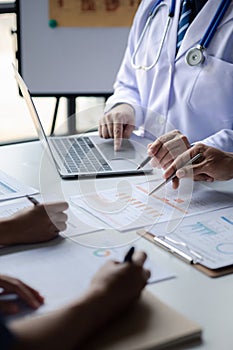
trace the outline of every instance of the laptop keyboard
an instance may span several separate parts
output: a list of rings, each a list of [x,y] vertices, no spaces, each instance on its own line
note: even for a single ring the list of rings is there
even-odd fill
[[[56,150],[62,160],[63,164],[68,172],[69,173],[95,173],[110,171],[112,170],[104,157],[101,154],[95,146],[92,141],[89,137],[75,137],[71,138],[50,138],[50,141]]]

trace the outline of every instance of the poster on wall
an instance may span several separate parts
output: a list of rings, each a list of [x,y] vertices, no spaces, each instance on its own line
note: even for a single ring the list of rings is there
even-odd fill
[[[60,27],[130,27],[132,23],[135,13],[141,1],[139,0],[49,0],[49,26],[53,28]]]

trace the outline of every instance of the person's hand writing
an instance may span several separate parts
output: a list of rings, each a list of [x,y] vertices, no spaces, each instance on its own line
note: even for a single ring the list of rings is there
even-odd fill
[[[120,104],[113,108],[102,117],[99,122],[99,133],[100,137],[105,138],[114,138],[114,150],[117,151],[120,149],[122,140],[124,138],[130,138],[131,134],[135,127],[135,122],[134,109],[130,105],[126,104]]]
[[[104,303],[105,307],[103,311],[103,317],[107,319],[111,319],[113,315],[116,316],[132,303],[138,299],[142,290],[145,286],[150,276],[150,272],[142,267],[146,259],[146,254],[142,252],[137,252],[133,254],[132,262],[121,263],[112,261],[107,262],[97,273],[92,280],[90,289],[96,293],[102,293],[104,297]]]
[[[164,178],[168,178],[175,170],[177,178],[174,180],[173,187],[176,188],[179,186],[179,179],[186,177],[193,177],[194,181],[207,181],[211,182],[215,180],[228,180],[233,178],[233,154],[219,150],[215,148],[199,143],[194,146],[176,158],[176,160],[169,166],[164,174]],[[183,167],[182,168],[182,163],[183,164],[198,153],[202,154],[201,160],[195,164]]]
[[[56,237],[60,231],[62,231],[66,229],[67,214],[63,212],[68,209],[68,204],[65,202],[54,202],[56,203],[41,204],[31,207],[22,210],[6,219],[2,220],[1,224],[0,239],[0,243],[4,245],[14,244],[31,243],[46,241]]]
[[[44,299],[39,292],[29,286],[18,279],[3,275],[0,275],[0,308],[0,313],[5,315],[14,314],[20,312],[20,307],[17,299],[21,299],[23,302],[33,309],[39,308],[44,301]],[[5,300],[1,298],[3,296],[7,296],[10,295],[14,295],[18,297],[16,300],[16,298]]]
[[[122,263],[111,261],[107,262],[94,276],[87,291],[75,301],[59,310],[44,316],[11,323],[11,329],[21,342],[19,349],[53,349],[57,350],[70,349],[85,349],[89,347],[86,343],[91,339],[96,332],[100,332],[106,324],[107,325],[116,318],[124,311],[128,311],[128,307],[138,298],[150,275],[149,271],[142,267],[147,256],[143,253],[135,253],[132,258],[132,262],[126,262]]]
[[[166,169],[170,166],[173,161],[181,154],[191,147],[187,137],[182,134],[177,130],[175,130],[161,136],[154,142],[148,145],[148,155],[152,157],[151,162],[151,166]]]

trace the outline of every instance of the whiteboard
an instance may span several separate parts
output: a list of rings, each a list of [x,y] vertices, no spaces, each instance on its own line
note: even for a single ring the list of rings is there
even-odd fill
[[[95,28],[62,27],[50,28],[48,24],[49,18],[47,0],[17,0],[17,7],[18,56],[19,64],[19,70],[27,84],[33,96],[41,96],[96,95],[112,94],[113,89],[113,84],[123,56],[127,42],[129,32],[129,28],[123,27]]]

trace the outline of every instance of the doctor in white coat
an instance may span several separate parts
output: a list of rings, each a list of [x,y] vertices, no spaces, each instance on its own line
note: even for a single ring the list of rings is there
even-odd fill
[[[224,5],[227,0],[193,0],[194,15],[191,23],[178,50],[176,49],[177,41],[177,31],[182,0],[175,1],[175,11],[163,41],[162,39],[172,0],[162,0],[141,41],[141,37],[149,14],[156,2],[155,0],[143,0],[140,5],[135,17],[130,33],[126,50],[114,87],[114,93],[107,101],[105,112],[99,123],[99,133],[102,138],[114,138],[114,146],[117,151],[120,147],[122,137],[128,138],[135,127],[152,140],[156,140],[150,150],[152,155],[156,156],[157,152],[163,150],[158,162],[165,156],[164,145],[171,155],[162,166],[166,169],[176,157],[194,143],[199,142],[219,148],[225,151],[233,151],[233,30],[233,1],[229,3],[221,20],[207,48],[203,51],[204,61],[197,65],[188,65],[187,60],[187,52],[198,45],[206,32],[219,7]]]

